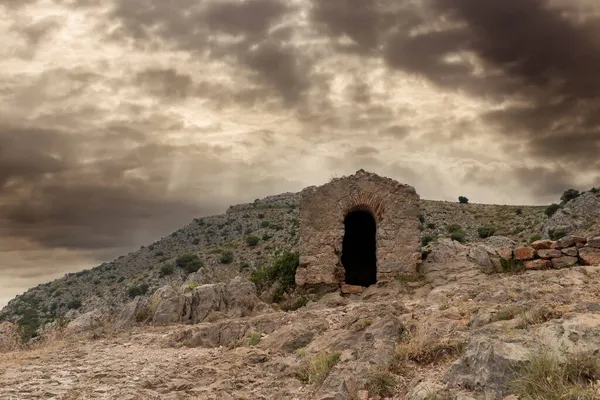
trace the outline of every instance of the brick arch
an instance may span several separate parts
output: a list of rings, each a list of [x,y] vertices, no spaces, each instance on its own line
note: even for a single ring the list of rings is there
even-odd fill
[[[344,221],[345,217],[351,212],[356,211],[367,211],[371,213],[375,219],[376,223],[378,223],[382,221],[384,210],[384,203],[382,198],[375,193],[363,192],[355,192],[341,199],[338,203],[338,208],[339,212],[338,215],[339,220]]]

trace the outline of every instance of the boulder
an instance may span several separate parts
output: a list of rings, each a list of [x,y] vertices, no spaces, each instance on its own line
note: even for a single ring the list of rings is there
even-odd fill
[[[589,239],[587,243],[587,246],[594,248],[600,248],[600,237],[595,237],[590,239]]]
[[[444,376],[444,380],[450,388],[468,388],[472,390],[485,392],[487,398],[495,398],[508,394],[506,383],[514,374],[514,367],[521,365],[528,359],[528,347],[520,343],[505,342],[499,339],[491,338],[485,334],[472,336],[469,340],[465,354],[450,367]]]
[[[498,250],[497,249],[497,253],[500,257],[502,259],[506,261],[508,261],[512,259],[513,257],[513,249],[511,248],[502,248]]]
[[[539,257],[543,259],[548,260],[554,258],[558,258],[563,256],[563,254],[560,250],[556,249],[542,249],[537,251]]]
[[[562,249],[575,246],[576,244],[581,243],[586,243],[587,239],[583,237],[576,236],[570,235],[571,236],[566,236],[558,240],[556,244],[558,249]]]
[[[552,267],[558,269],[570,267],[576,265],[579,261],[577,257],[574,257],[565,256],[561,257],[552,259]]]
[[[600,266],[600,248],[590,247],[584,247],[579,250],[579,255],[582,265],[589,265]]]
[[[158,289],[151,297],[149,303],[149,311],[152,317],[152,321],[154,324],[163,325],[173,323],[181,322],[182,313],[184,306],[185,300],[182,294],[169,284]]]
[[[91,311],[81,315],[67,324],[64,335],[74,337],[83,338],[92,336],[97,333],[97,330],[103,327],[104,320],[103,315],[99,310],[95,309]]]
[[[184,322],[197,323],[201,322],[212,312],[217,311],[226,310],[226,305],[224,301],[225,293],[225,286],[222,282],[218,284],[209,284],[200,286],[193,289],[190,293],[186,293],[184,306],[182,307],[183,313],[182,312]]]
[[[575,247],[569,247],[561,250],[562,253],[567,256],[573,257],[577,257],[578,255],[578,249]]]
[[[523,247],[519,247],[514,250],[514,258],[521,261],[534,259],[536,255],[536,251],[534,248],[527,246]]]
[[[524,265],[527,270],[541,270],[550,269],[552,266],[552,262],[549,260],[539,259],[534,260],[526,261],[525,260]]]
[[[237,276],[228,283],[223,294],[224,296],[223,300],[227,308],[227,312],[228,316],[237,318],[251,315],[255,309],[257,305],[261,304],[261,300],[257,297],[256,288],[254,284],[243,277]]]
[[[344,284],[341,287],[341,293],[346,294],[362,294],[364,290],[364,286],[360,286]]]
[[[493,250],[484,245],[479,244],[474,246],[470,248],[467,254],[468,259],[469,259],[479,266],[481,271],[487,274],[491,274],[497,271],[495,264],[500,264],[498,263],[494,263],[493,260],[497,260],[498,257]]]
[[[4,353],[18,349],[21,343],[20,336],[20,330],[18,325],[8,322],[0,322],[0,353]]]
[[[539,240],[532,243],[531,242],[531,247],[532,247],[537,250],[544,250],[551,249],[553,245],[556,242],[554,242],[550,240]]]
[[[152,317],[149,313],[147,299],[140,296],[137,296],[136,298],[125,305],[125,306],[116,318],[115,329],[119,330],[128,328],[139,322],[145,322],[148,318]]]

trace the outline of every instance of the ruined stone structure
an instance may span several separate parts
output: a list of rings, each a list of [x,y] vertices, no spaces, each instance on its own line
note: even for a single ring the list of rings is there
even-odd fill
[[[300,264],[296,273],[296,283],[301,286],[339,287],[343,285],[368,286],[376,282],[390,281],[400,274],[414,274],[420,260],[419,197],[413,187],[360,170],[354,175],[335,179],[319,187],[310,187],[303,190],[300,206]]]

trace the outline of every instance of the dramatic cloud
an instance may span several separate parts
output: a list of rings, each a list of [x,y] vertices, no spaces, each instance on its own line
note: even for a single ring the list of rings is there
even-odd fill
[[[162,237],[197,216],[223,212],[227,205],[286,191],[292,191],[364,168],[414,185],[423,198],[455,200],[460,193],[475,202],[542,203],[553,201],[568,187],[583,189],[597,184],[600,177],[600,6],[593,0],[437,0],[419,1],[303,0],[113,0],[102,4],[88,0],[0,0],[0,159],[0,242],[5,268],[0,272],[1,292],[14,294],[28,285],[99,262]]]

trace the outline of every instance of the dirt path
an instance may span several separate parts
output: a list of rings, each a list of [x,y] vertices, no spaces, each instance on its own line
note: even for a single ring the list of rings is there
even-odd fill
[[[272,384],[276,379],[278,373],[280,368],[268,368],[268,355],[262,350],[250,348],[225,349],[183,348],[164,348],[159,345],[160,337],[169,332],[169,328],[146,328],[142,331],[133,332],[129,335],[89,341],[61,342],[42,349],[10,354],[0,361],[0,398],[7,400],[38,399],[121,399],[125,400],[150,399],[231,399],[294,398],[293,387],[298,387],[298,382],[291,385],[282,380],[280,387]],[[269,387],[265,387],[266,380],[270,381]]]

